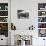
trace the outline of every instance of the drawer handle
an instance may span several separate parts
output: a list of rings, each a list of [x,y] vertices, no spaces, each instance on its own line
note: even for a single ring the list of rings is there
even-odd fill
[[[2,38],[1,40],[3,40]]]
[[[44,38],[43,40],[45,40]]]

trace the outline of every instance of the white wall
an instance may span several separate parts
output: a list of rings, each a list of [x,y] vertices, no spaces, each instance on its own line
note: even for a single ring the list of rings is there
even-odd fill
[[[16,30],[17,32],[21,32],[19,30],[23,30],[23,33],[25,31],[26,34],[26,31],[25,30],[27,30],[29,26],[33,24],[35,26],[35,30],[34,30],[36,32],[36,34],[33,33],[34,35],[33,36],[38,36],[38,30],[37,30],[37,27],[38,27],[38,18],[37,17],[38,17],[38,3],[45,3],[46,2],[46,0],[11,0],[11,22],[13,22],[16,26],[17,30]],[[22,10],[29,10],[29,19],[17,19],[17,10],[22,9]],[[43,40],[41,40],[42,38],[35,37],[33,38],[33,46],[41,46],[39,44],[41,44],[41,43],[43,44]],[[38,44],[38,43],[40,43]]]
[[[37,32],[37,0],[32,1],[34,0],[18,0],[20,1],[16,0],[11,0],[11,16],[12,14],[11,19],[13,21],[10,21],[15,23],[13,24],[15,24],[17,29],[16,32],[21,32],[19,31],[22,30],[24,31],[21,31],[22,32],[24,32],[25,31],[26,34],[27,32],[25,30],[27,30],[30,25],[31,27],[32,23],[35,27],[35,31],[37,35],[38,30]],[[18,19],[17,16],[17,10],[19,10],[20,9],[25,10],[29,10],[29,19]],[[36,34],[35,36],[37,36]]]
[[[36,22],[37,24],[36,20],[37,22],[37,15],[36,17],[37,13],[36,14],[37,10],[36,12],[37,6],[36,8],[37,4],[36,3],[38,2],[34,3],[36,2],[29,0],[18,0],[20,1],[16,0],[14,1],[16,2],[12,4],[11,9],[12,9],[11,13],[12,17],[11,16],[12,22],[14,22],[15,23],[17,30],[26,30],[30,27],[29,26],[33,25],[31,24],[35,25],[36,28],[36,24],[32,24]],[[17,16],[17,10],[21,10],[19,9],[25,10],[29,10],[29,19],[18,19]],[[13,2],[13,1],[12,0],[12,2]],[[33,2],[33,3],[32,4],[32,2]],[[33,4],[35,5],[32,5]],[[15,9],[14,10],[14,8],[15,8]],[[34,14],[33,15],[33,13],[34,13]],[[35,20],[35,18],[36,18],[36,19]]]

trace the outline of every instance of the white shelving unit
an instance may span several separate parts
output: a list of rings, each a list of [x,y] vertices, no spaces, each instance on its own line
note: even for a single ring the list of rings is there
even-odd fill
[[[41,31],[45,31],[46,34],[46,3],[39,3],[38,6],[38,31],[40,35],[38,36],[42,37],[46,37],[46,35],[41,33]],[[43,9],[40,9],[41,8]]]
[[[1,29],[4,30],[4,29],[2,29],[3,26],[5,27],[6,26],[7,27],[7,32],[8,32],[8,25],[7,24],[8,24],[8,3],[0,3],[0,27]],[[6,24],[7,23],[7,24]],[[1,25],[2,25],[2,26]],[[7,25],[7,26],[6,25]],[[8,37],[8,36],[7,36]]]
[[[0,40],[0,45],[8,45],[8,30],[9,26],[8,28],[9,23],[8,19],[9,20],[8,7],[8,2],[4,3],[3,1],[1,4],[0,2],[0,26],[1,30],[0,28],[1,32],[0,30],[0,37],[1,35]],[[2,28],[5,27],[4,29]],[[1,3],[1,0],[0,1]],[[6,7],[5,8],[5,6],[6,6]],[[6,14],[6,12],[7,12],[7,13]],[[1,26],[1,25],[2,25],[3,26]],[[2,32],[3,32],[3,33],[2,34]],[[5,33],[4,34],[4,32],[5,32]]]

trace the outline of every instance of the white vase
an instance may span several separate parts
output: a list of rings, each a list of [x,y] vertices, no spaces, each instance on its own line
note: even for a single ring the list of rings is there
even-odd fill
[[[25,46],[25,41],[23,40],[21,40],[21,46]]]

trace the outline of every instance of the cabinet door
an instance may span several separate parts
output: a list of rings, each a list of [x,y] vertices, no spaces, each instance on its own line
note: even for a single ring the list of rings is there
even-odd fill
[[[38,37],[38,46],[46,46],[46,38],[44,38],[40,37],[39,39]]]

